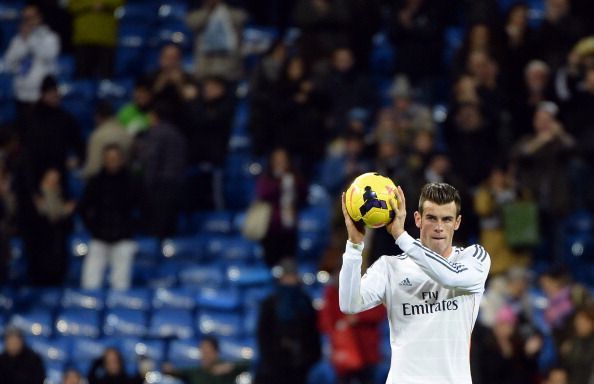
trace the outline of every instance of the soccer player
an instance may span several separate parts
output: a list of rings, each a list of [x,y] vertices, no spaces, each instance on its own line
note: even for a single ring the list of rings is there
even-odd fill
[[[478,310],[491,262],[488,254],[480,244],[462,248],[452,246],[452,239],[461,222],[460,208],[461,202],[459,192],[450,185],[443,183],[429,183],[422,188],[418,209],[414,214],[415,224],[420,230],[420,240],[415,239],[404,230],[406,214],[405,197],[401,188],[397,187],[396,195],[398,203],[392,199],[390,203],[395,211],[395,218],[387,227],[388,232],[392,235],[403,253],[397,256],[382,256],[361,276],[361,271],[364,230],[358,223],[353,222],[346,210],[344,193],[342,197],[342,208],[348,233],[348,239],[339,278],[339,302],[341,310],[346,313],[357,313],[382,304],[387,308],[389,323],[392,355],[387,384],[472,384],[469,355],[471,333],[478,314]]]

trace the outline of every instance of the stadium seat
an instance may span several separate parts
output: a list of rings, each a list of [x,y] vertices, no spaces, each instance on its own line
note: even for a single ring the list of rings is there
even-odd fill
[[[35,309],[43,308],[51,311],[58,307],[61,301],[62,291],[60,288],[52,288],[48,287],[44,288],[23,287],[15,295],[16,305],[18,308]]]
[[[237,337],[242,336],[244,332],[243,325],[243,319],[241,315],[236,313],[229,313],[210,311],[201,311],[196,318],[198,329],[204,334],[210,334],[221,337]]]
[[[147,285],[152,288],[170,288],[176,286],[178,283],[178,276],[180,272],[189,268],[197,264],[186,261],[170,260],[166,260],[159,263],[159,267],[150,271],[150,274],[147,280]]]
[[[568,216],[565,220],[565,231],[571,234],[588,233],[592,233],[594,226],[594,217],[592,213],[584,210],[576,212]]]
[[[104,308],[105,291],[101,290],[89,290],[68,288],[64,292],[62,298],[62,306],[65,308],[79,308],[99,310]]]
[[[244,360],[251,361],[256,358],[256,349],[255,342],[250,339],[243,339],[225,338],[220,341],[220,348],[221,358],[225,360],[232,361],[237,361]]]
[[[63,375],[65,364],[61,362],[45,362],[45,370],[46,376],[44,384],[61,384],[63,381]]]
[[[298,218],[298,231],[306,233],[317,233],[326,234],[329,230],[329,225],[331,217],[331,211],[329,207],[325,206],[313,206],[300,210]]]
[[[207,250],[212,252],[213,257],[216,253],[215,250],[217,250],[219,255],[219,260],[223,260],[229,263],[245,262],[249,263],[261,259],[262,255],[262,251],[260,246],[258,243],[248,240],[241,236],[234,236],[224,240],[222,246],[217,242],[222,240],[220,239],[207,243]]]
[[[232,311],[238,309],[241,303],[239,295],[236,290],[211,288],[202,288],[197,295],[196,301],[199,307],[219,310],[224,311]]]
[[[227,269],[227,278],[231,284],[243,288],[251,286],[258,286],[270,284],[273,280],[270,270],[267,266],[261,265],[263,266],[256,266],[244,267],[232,266]]]
[[[71,345],[69,340],[64,338],[51,339],[40,337],[29,338],[28,343],[31,348],[40,355],[45,362],[55,362],[64,364],[68,362],[70,358],[70,351]]]
[[[196,306],[196,302],[194,296],[194,291],[186,287],[182,287],[178,288],[160,288],[155,291],[153,299],[153,307],[156,309],[167,308],[176,309],[193,310]]]
[[[130,309],[119,308],[110,310],[106,313],[103,328],[105,335],[112,336],[132,336],[143,337],[147,332],[147,317],[143,311]]]
[[[323,252],[327,238],[328,237],[320,237],[318,233],[312,232],[299,232],[298,235],[298,246],[297,255],[300,260],[319,260],[322,252]]]
[[[180,285],[187,287],[209,287],[213,288],[220,287],[223,283],[225,279],[222,271],[219,266],[211,265],[194,265],[180,271],[179,274]]]
[[[181,368],[188,367],[194,367],[199,366],[201,354],[199,347],[199,340],[191,338],[185,339],[172,340],[169,345],[168,356],[168,361],[173,362],[177,366]]]
[[[75,61],[72,55],[63,54],[58,57],[58,77],[61,82],[69,81],[73,78],[75,71]]]
[[[255,335],[257,331],[258,324],[259,318],[259,308],[251,308],[245,310],[244,317],[244,327],[246,334],[251,335]]]
[[[258,310],[260,307],[262,301],[268,297],[274,292],[274,288],[270,285],[265,285],[267,286],[249,287],[246,288],[241,291],[243,295],[243,304],[244,308],[249,310],[251,309]]]
[[[58,333],[64,336],[74,336],[97,337],[100,335],[100,326],[99,315],[97,311],[92,309],[68,308],[59,313],[56,320],[56,329]]]
[[[15,293],[14,290],[8,287],[4,287],[0,289],[0,314],[6,314],[10,312],[13,308],[15,303],[14,302]]]
[[[151,318],[149,329],[149,333],[152,337],[177,338],[187,338],[194,337],[194,329],[191,311],[180,309],[163,309],[159,310],[155,310]]]
[[[146,357],[158,363],[165,361],[165,340],[146,340],[135,338],[123,338],[120,342],[120,350],[125,357],[129,360],[136,356],[135,362],[140,357]]]
[[[88,372],[89,368],[93,361],[101,356],[106,348],[111,347],[118,347],[117,341],[113,339],[100,339],[84,337],[72,337],[72,348],[71,352],[72,362],[75,368],[79,370],[79,372]]]
[[[373,48],[371,54],[370,61],[371,67],[375,73],[386,75],[393,73],[394,65],[395,65],[396,51],[394,47],[393,47],[385,33],[380,32],[373,36]]]
[[[327,360],[321,360],[312,367],[308,376],[307,383],[310,384],[319,384],[317,383],[333,384],[337,383],[337,376],[331,363]]]
[[[123,105],[131,100],[134,83],[134,79],[130,78],[122,78],[117,80],[107,79],[102,80],[98,83],[97,90],[97,98],[100,100],[108,100],[114,109],[115,110],[119,110]]]
[[[134,25],[144,25],[151,26],[157,19],[157,8],[151,4],[127,4],[120,7],[115,11],[115,15],[118,20],[119,25],[123,26]]]
[[[176,237],[165,240],[162,245],[162,254],[167,258],[172,258],[180,260],[197,261],[205,259],[205,253],[203,252],[204,246],[204,242],[203,238],[196,236],[187,236],[183,237]]]
[[[184,2],[179,2],[167,1],[162,3],[158,9],[158,20],[160,24],[184,23],[188,12],[187,4]]]
[[[192,33],[185,24],[179,24],[176,23],[172,24],[168,24],[158,30],[154,41],[150,44],[155,47],[161,47],[167,44],[173,43],[177,45],[185,52],[191,52],[192,44]]]
[[[41,309],[36,309],[26,313],[17,313],[12,316],[10,320],[10,325],[14,326],[22,331],[25,335],[40,336],[48,337],[52,335],[53,325],[52,316],[49,311]]]
[[[233,215],[231,212],[223,211],[215,211],[202,214],[195,215],[191,220],[195,220],[195,226],[201,233],[224,234],[228,234],[232,231]]]
[[[135,262],[143,262],[152,263],[158,261],[161,255],[161,247],[159,239],[153,237],[143,236],[139,236],[134,238],[137,244],[138,248],[137,252],[135,256]]]
[[[118,308],[144,311],[149,310],[151,306],[151,299],[152,295],[150,290],[147,288],[134,288],[127,290],[117,290],[113,289],[107,292],[105,305],[110,309],[120,309]]]

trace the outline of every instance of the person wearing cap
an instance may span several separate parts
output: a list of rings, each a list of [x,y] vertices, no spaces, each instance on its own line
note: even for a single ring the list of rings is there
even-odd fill
[[[18,328],[10,327],[4,331],[4,350],[0,355],[0,383],[13,384],[43,384],[45,377],[45,372],[42,360],[36,352],[26,345],[22,332]]]
[[[321,354],[319,333],[317,329],[317,313],[313,307],[311,298],[305,293],[300,284],[300,279],[294,259],[284,258],[273,270],[273,275],[277,276],[277,284],[276,291],[262,302],[260,310],[257,331],[257,338],[260,355],[260,363],[256,376],[256,383],[263,384],[305,384],[310,368],[319,360]]]

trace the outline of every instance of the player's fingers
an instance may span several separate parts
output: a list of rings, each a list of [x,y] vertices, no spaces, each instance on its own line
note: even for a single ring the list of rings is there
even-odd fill
[[[400,206],[400,207],[402,210],[406,210],[406,204],[404,192],[400,186],[397,187],[398,191],[398,195]]]
[[[396,212],[398,212],[399,208],[397,199],[398,197],[398,193],[396,193],[394,197],[389,198],[389,203],[392,209]]]
[[[345,220],[349,217],[348,214],[346,207],[346,201],[345,194],[343,191],[341,198],[341,203],[343,216],[345,217]]]

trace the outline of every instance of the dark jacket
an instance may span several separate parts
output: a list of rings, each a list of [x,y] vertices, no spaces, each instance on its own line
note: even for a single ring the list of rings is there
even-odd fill
[[[80,202],[79,209],[84,222],[93,237],[108,242],[114,242],[132,237],[137,224],[134,217],[142,199],[142,190],[141,183],[132,176],[129,171],[124,169],[115,174],[109,174],[104,170],[90,179]]]
[[[150,129],[140,140],[138,154],[144,173],[144,178],[146,185],[153,185],[161,183],[178,183],[182,181],[185,172],[186,162],[187,144],[183,135],[178,131],[176,127],[168,123],[160,123]]]
[[[24,347],[23,351],[17,357],[11,357],[5,352],[0,355],[0,383],[21,384],[43,384],[45,377],[44,365],[41,359],[34,351],[27,347]]]

